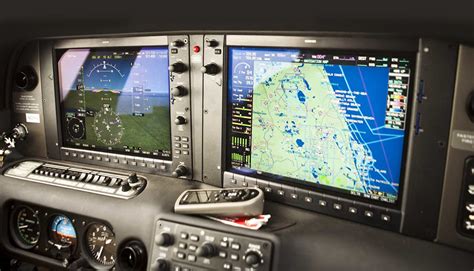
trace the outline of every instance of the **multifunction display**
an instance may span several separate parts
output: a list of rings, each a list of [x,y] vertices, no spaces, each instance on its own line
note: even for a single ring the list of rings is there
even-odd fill
[[[132,47],[130,48],[108,48],[72,49],[57,51],[59,61],[57,66],[61,99],[61,111],[63,146],[72,147],[154,157],[167,160],[171,159],[170,112],[168,62],[168,47]]]
[[[232,171],[239,173],[315,187],[321,189],[391,203],[397,203],[400,187],[405,137],[407,125],[408,96],[413,63],[412,58],[401,54],[359,53],[345,53],[291,49],[231,47],[229,51],[229,143],[228,160]]]

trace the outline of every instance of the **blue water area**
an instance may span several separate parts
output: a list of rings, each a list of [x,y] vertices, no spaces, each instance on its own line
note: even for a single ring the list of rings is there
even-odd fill
[[[387,180],[392,184],[398,184],[400,181],[401,165],[403,152],[404,135],[404,131],[400,130],[384,128],[388,90],[388,85],[389,69],[381,67],[363,67],[355,66],[325,65],[325,71],[329,74],[329,78],[331,85],[334,90],[340,90],[362,91],[367,92],[367,95],[355,95],[355,100],[360,106],[358,112],[350,111],[350,114],[361,116],[372,116],[374,120],[366,120],[362,124],[352,123],[349,125],[354,140],[361,144],[365,145],[371,155],[376,161],[373,167],[380,170],[386,170],[386,174],[380,174],[373,170],[369,170],[369,178],[375,180]],[[399,193],[389,184],[376,183],[380,187],[380,191],[395,195]],[[352,108],[358,108],[353,105]]]
[[[306,101],[306,97],[304,93],[300,90],[299,90],[297,94],[299,101],[304,104]]]
[[[300,139],[298,139],[297,138],[296,143],[298,146],[299,147],[303,147],[304,143],[304,141]]]

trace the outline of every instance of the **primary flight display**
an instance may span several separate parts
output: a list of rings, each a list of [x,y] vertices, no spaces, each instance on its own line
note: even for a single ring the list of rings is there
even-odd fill
[[[413,62],[410,58],[398,55],[374,53],[340,53],[292,49],[234,47],[229,49],[229,118],[230,148],[229,157],[231,169],[235,172],[253,175],[274,180],[281,180],[324,189],[338,193],[345,193],[369,199],[396,204],[399,194],[407,123],[408,95]]]
[[[153,157],[164,159],[171,159],[169,80],[168,71],[168,47],[131,47],[129,48],[107,48],[69,49],[57,52],[59,56],[57,65],[61,103],[61,110],[63,145],[67,147],[74,147]]]

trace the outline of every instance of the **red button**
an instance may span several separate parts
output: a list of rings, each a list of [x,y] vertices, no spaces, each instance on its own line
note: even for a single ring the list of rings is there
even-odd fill
[[[194,54],[195,53],[199,53],[200,51],[200,47],[196,45],[196,46],[193,47]]]

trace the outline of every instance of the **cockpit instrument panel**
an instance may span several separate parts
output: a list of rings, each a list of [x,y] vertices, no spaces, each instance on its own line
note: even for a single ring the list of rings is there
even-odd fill
[[[231,170],[237,173],[302,185],[314,189],[320,189],[335,193],[344,194],[368,200],[390,204],[397,204],[401,184],[408,116],[410,87],[414,64],[413,56],[408,54],[372,52],[345,52],[299,49],[233,47],[229,51],[228,97],[229,143],[229,158]]]
[[[151,157],[167,160],[171,160],[170,109],[168,67],[168,47],[131,47],[129,48],[97,48],[57,50],[58,59],[57,66],[59,81],[59,88],[61,99],[61,117],[63,141],[63,146]]]

